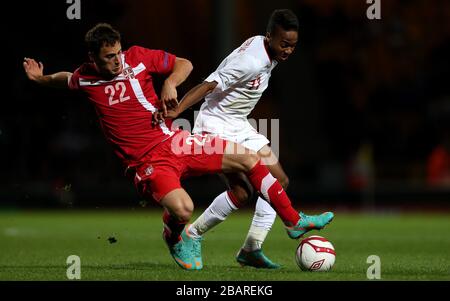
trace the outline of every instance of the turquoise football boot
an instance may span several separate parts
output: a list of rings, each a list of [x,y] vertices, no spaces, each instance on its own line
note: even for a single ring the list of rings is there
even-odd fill
[[[290,238],[295,239],[301,238],[304,234],[312,230],[319,230],[325,227],[329,223],[331,222],[335,215],[331,212],[326,212],[322,214],[318,215],[306,215],[302,212],[299,212],[300,219],[296,226],[292,227],[286,229],[288,234]]]
[[[188,270],[197,270],[194,258],[190,244],[185,242],[181,237],[177,243],[170,243],[167,238],[163,231],[163,238],[167,245],[169,249],[171,255],[177,264],[182,268]]]
[[[192,225],[187,225],[189,226],[186,226],[181,235],[182,240],[185,242],[190,250],[193,257],[193,269],[200,270],[203,268],[201,249],[201,244],[203,239],[202,237],[198,238],[194,238],[189,235],[188,230],[188,228]]]
[[[257,268],[270,269],[277,269],[281,267],[280,265],[271,261],[268,257],[264,255],[262,249],[260,249],[252,251],[247,251],[241,248],[236,258],[237,262],[242,266],[249,266]]]

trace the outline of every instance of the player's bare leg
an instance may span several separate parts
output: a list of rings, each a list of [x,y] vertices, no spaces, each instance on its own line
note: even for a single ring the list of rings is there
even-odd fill
[[[227,142],[225,153],[222,159],[222,170],[229,173],[224,178],[227,183],[233,188],[228,190],[217,196],[207,209],[205,210],[189,228],[189,232],[192,237],[198,238],[205,233],[226,219],[228,215],[239,208],[241,204],[247,201],[248,197],[252,192],[246,185],[245,175],[238,172],[249,169],[253,161],[258,161],[259,159],[255,152],[250,152],[241,146],[228,141]],[[250,156],[253,156],[253,159],[245,159]],[[248,165],[247,169],[244,164]],[[229,158],[228,156],[233,156]]]
[[[185,230],[185,226],[191,218],[194,207],[192,200],[185,190],[180,188],[171,191],[161,199],[160,203],[165,209],[163,217],[164,226],[163,233],[163,237],[169,249],[172,256],[176,262],[181,268],[191,270],[201,269],[202,265],[201,262],[196,261],[192,253],[192,241]]]
[[[233,183],[234,189],[234,194],[231,189],[230,189],[217,196],[210,205],[196,220],[189,228],[190,235],[195,238],[199,238],[205,233],[226,219],[229,214],[241,207],[239,199],[243,203],[246,202],[248,197],[251,193],[246,184],[245,175],[235,171],[242,171],[246,169],[239,161],[245,159],[245,155],[249,152],[241,146],[239,149],[241,153],[230,159],[225,159],[225,157],[229,155],[224,155],[222,159],[222,170],[229,173],[225,176],[223,176],[225,181],[230,184]],[[235,144],[227,141],[227,148],[231,149],[230,145],[235,145]],[[255,160],[258,160],[256,152],[251,155],[255,156]],[[230,153],[230,150],[225,150],[225,154]]]
[[[293,207],[286,193],[278,180],[272,176],[266,166],[262,164],[259,155],[255,152],[249,150],[238,144],[227,142],[222,161],[222,171],[226,173],[241,172],[245,173],[253,187],[262,194],[264,200],[270,203],[282,220],[286,227],[289,237],[294,239],[299,238],[312,229],[321,229],[332,220],[333,214],[328,212],[318,216],[308,216],[297,212]]]
[[[292,206],[291,202],[280,183],[270,173],[266,166],[261,163],[260,158],[256,153],[244,148],[244,147],[234,143],[228,142],[225,151],[222,161],[222,170],[226,172],[241,171],[245,173],[254,188],[261,193],[264,199],[270,203],[282,220],[286,227],[289,237],[295,239],[299,238],[309,231],[315,229],[321,229],[333,219],[333,213],[329,212],[316,216],[309,216],[302,213],[298,213]]]
[[[299,225],[300,217],[297,211],[293,208],[289,199],[283,188],[277,179],[272,176],[266,166],[262,164],[259,155],[255,152],[248,149],[240,145],[228,141],[224,151],[222,162],[222,171],[226,173],[244,172],[254,188],[261,193],[266,201],[270,203],[282,220],[286,227],[291,238],[298,238],[311,229],[317,229],[321,228],[332,219],[332,212],[320,217],[315,223],[310,221],[306,215]],[[307,223],[302,227],[300,224]]]
[[[238,209],[248,202],[254,191],[252,187],[244,173],[223,174],[221,176],[226,183],[229,189],[217,196],[207,209],[195,220],[189,230],[191,236],[198,238],[226,219],[230,214]],[[244,244],[242,248],[239,252],[236,259],[242,265],[247,265],[259,268],[279,268],[278,264],[274,263],[262,253],[262,245],[276,218],[276,212],[266,201],[259,197],[256,206],[255,212],[252,223]],[[268,168],[273,170],[272,174],[282,183],[283,188],[287,188],[288,179],[275,156],[268,147],[261,149],[261,155],[262,159]]]
[[[247,149],[240,145],[231,142],[227,142],[222,160],[222,171],[226,173],[244,172],[253,187],[263,195],[265,201],[270,203],[282,220],[286,227],[289,237],[294,239],[299,238],[309,231],[315,229],[321,229],[332,220],[333,214],[328,212],[318,216],[308,216],[298,212],[293,208],[289,199],[280,183],[271,175],[267,167],[261,163],[260,157],[257,153]],[[194,246],[201,244],[200,240],[194,240]],[[199,251],[198,256],[197,260],[201,260],[201,254]],[[196,250],[200,250],[200,246],[196,246]],[[188,231],[192,233],[191,226]],[[232,205],[231,199],[228,203]],[[228,193],[224,193],[225,198]]]
[[[174,189],[161,199],[160,203],[165,209],[163,216],[164,228],[164,238],[167,243],[172,245],[177,243],[180,239],[180,236],[186,224],[190,219],[192,215],[193,209],[193,203],[188,194],[183,189],[179,188],[180,189]]]
[[[198,238],[222,222],[233,212],[239,209],[242,205],[246,203],[248,198],[252,193],[252,188],[250,184],[247,184],[248,181],[243,173],[233,173],[231,174],[221,174],[220,176],[227,185],[228,189],[217,196],[204,212],[193,222],[191,227],[189,227],[189,233],[194,237]]]
[[[265,200],[270,203],[281,217],[286,226],[291,227],[296,225],[299,219],[298,213],[292,206],[290,201],[281,185],[270,173],[266,166],[261,161],[259,155],[255,152],[249,150],[238,144],[228,142],[225,151],[222,162],[222,168],[224,172],[240,171],[245,173],[253,187],[263,195]]]
[[[271,205],[259,196],[258,196],[255,207],[255,211],[250,228],[244,243],[237,255],[236,260],[242,265],[252,266],[258,268],[264,268],[275,269],[280,267],[280,265],[273,262],[263,253],[262,246],[268,234],[272,227],[276,217],[276,212]],[[269,146],[265,145],[258,153],[261,158],[261,160],[269,170],[272,175],[277,179],[285,190],[287,188],[289,180],[277,158]]]

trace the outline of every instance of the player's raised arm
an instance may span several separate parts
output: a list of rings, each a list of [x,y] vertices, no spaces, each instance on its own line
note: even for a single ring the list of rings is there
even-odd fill
[[[177,57],[175,60],[174,66],[172,71],[168,78],[166,79],[162,88],[161,95],[161,101],[162,107],[164,114],[167,114],[167,109],[174,109],[178,104],[176,87],[183,83],[189,75],[193,69],[193,65],[189,60],[182,58]]]
[[[190,107],[196,104],[197,103],[214,90],[217,85],[217,82],[213,81],[211,82],[205,81],[200,84],[196,86],[186,93],[184,97],[182,99],[177,110],[179,115],[180,114]]]
[[[217,85],[217,82],[214,81],[210,82],[205,81],[193,88],[187,92],[180,102],[178,106],[172,109],[168,110],[166,114],[163,112],[158,112],[153,115],[153,122],[156,123],[162,121],[166,118],[175,118],[179,116],[183,112],[190,107],[194,105],[204,98],[207,95],[212,92]]]
[[[44,67],[42,62],[37,63],[34,59],[28,58],[24,58],[23,66],[26,74],[29,79],[41,85],[52,87],[61,88],[68,88],[68,81],[72,73],[63,71],[48,75],[44,75],[43,72]]]

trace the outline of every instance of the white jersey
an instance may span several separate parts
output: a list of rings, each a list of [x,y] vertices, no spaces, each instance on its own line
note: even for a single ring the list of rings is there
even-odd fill
[[[222,61],[217,70],[208,76],[205,81],[210,82],[215,81],[218,83],[215,89],[205,97],[205,101],[202,105],[198,117],[196,121],[201,121],[201,119],[208,118],[208,124],[195,124],[194,132],[208,131],[209,132],[217,132],[217,127],[221,127],[224,130],[229,127],[233,128],[240,124],[247,122],[247,117],[254,108],[257,103],[268,86],[269,79],[273,69],[278,63],[274,60],[270,59],[264,44],[264,36],[254,36],[245,41],[240,47],[236,49]],[[210,118],[211,117],[215,124],[211,124]]]

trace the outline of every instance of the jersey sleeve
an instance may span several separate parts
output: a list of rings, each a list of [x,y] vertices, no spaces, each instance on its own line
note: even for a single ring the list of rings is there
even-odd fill
[[[149,49],[142,47],[134,46],[129,49],[138,59],[143,62],[145,66],[150,73],[165,74],[169,74],[173,70],[175,62],[176,56],[172,54],[162,50],[155,50]]]
[[[222,91],[226,90],[234,85],[250,80],[257,72],[257,68],[256,64],[252,58],[247,56],[243,56],[234,59],[226,64],[225,65],[209,75],[204,81],[209,82],[215,81],[218,83],[215,89],[218,89]]]
[[[79,81],[80,75],[80,68],[77,68],[68,79],[68,86],[70,90],[76,90],[80,89]]]

